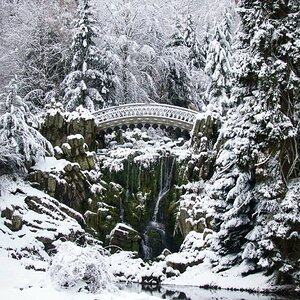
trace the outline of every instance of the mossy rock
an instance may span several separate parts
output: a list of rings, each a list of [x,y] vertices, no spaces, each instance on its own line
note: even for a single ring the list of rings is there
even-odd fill
[[[120,223],[118,223],[112,231],[110,235],[110,239],[109,244],[111,246],[116,246],[124,250],[125,251],[132,251],[134,252],[139,251],[139,243],[141,239],[141,237],[139,233],[131,227],[127,225]]]

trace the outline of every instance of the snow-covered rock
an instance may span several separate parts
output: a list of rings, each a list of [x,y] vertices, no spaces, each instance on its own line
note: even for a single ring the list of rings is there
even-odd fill
[[[11,177],[0,177],[1,196],[0,207],[1,214],[0,223],[0,249],[7,250],[9,256],[19,259],[28,268],[43,270],[47,267],[47,263],[50,259],[51,249],[54,249],[54,242],[60,239],[82,242],[84,239],[84,231],[81,226],[76,220],[77,219],[84,223],[82,216],[75,211],[42,192],[35,189],[20,179],[13,181]]]

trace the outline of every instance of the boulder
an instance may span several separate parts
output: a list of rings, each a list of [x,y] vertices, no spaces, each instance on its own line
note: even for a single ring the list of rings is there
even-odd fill
[[[141,239],[141,237],[138,232],[131,227],[127,225],[122,223],[118,223],[112,231],[111,230],[109,245],[112,246],[116,246],[126,251],[139,251],[139,243]]]
[[[14,231],[18,231],[22,229],[23,224],[23,220],[21,216],[19,215],[14,215],[12,216],[11,225],[11,230]]]

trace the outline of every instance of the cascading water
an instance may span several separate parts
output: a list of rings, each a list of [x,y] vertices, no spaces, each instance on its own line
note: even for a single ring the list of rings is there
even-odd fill
[[[175,158],[171,156],[162,156],[160,163],[160,171],[159,192],[157,196],[154,201],[155,207],[154,205],[153,215],[151,219],[148,223],[145,229],[144,234],[144,239],[142,242],[143,254],[145,259],[149,259],[159,254],[163,249],[167,247],[166,237],[165,232],[165,226],[163,220],[163,216],[162,205],[164,200],[168,194],[172,186],[172,182],[174,175]]]
[[[129,176],[127,176],[126,182],[126,186],[125,201],[123,205],[123,203],[121,199],[120,200],[120,218],[123,223],[124,221],[124,216],[125,212],[124,205],[127,205],[127,204],[129,200],[129,193],[130,195],[129,188]],[[128,175],[130,170],[130,166],[128,163],[127,168],[127,173]]]

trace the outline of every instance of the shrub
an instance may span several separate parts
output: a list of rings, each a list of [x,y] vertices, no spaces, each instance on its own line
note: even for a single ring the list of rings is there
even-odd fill
[[[59,288],[74,288],[78,291],[86,290],[93,293],[100,292],[104,290],[115,290],[114,277],[109,270],[109,267],[106,261],[106,257],[101,254],[102,247],[96,246],[92,246],[80,247],[71,242],[62,242],[57,247],[57,252],[53,258],[48,271],[51,279],[55,286]]]

